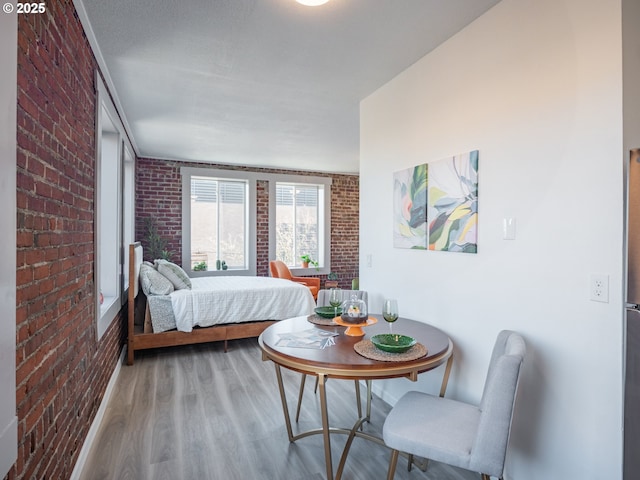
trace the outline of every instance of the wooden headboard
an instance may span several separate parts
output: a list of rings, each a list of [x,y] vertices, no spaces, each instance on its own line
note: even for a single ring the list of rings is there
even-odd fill
[[[136,304],[135,300],[139,292],[139,277],[140,269],[143,259],[143,248],[140,242],[136,242],[129,245],[129,267],[128,302],[128,333],[129,351],[133,352],[132,344],[131,343],[134,335],[135,313]]]
[[[139,279],[140,267],[143,261],[143,248],[140,242],[136,242],[129,245],[129,300],[133,300],[137,297],[139,290]]]

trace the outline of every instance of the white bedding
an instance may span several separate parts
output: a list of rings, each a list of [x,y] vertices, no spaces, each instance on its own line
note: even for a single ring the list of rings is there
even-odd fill
[[[175,328],[181,331],[190,332],[194,326],[204,327],[221,324],[246,322],[261,320],[279,320],[292,317],[313,314],[315,303],[309,289],[304,286],[288,280],[268,277],[221,276],[192,278],[192,289],[176,290],[169,295],[175,319]],[[165,324],[159,331],[167,329]]]

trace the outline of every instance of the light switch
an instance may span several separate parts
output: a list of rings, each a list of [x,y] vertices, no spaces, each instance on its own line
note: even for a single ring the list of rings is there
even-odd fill
[[[515,240],[516,234],[516,219],[512,217],[508,218],[503,218],[503,240]]]

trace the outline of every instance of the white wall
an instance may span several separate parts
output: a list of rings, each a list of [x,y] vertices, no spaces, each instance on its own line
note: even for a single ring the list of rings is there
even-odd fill
[[[522,480],[621,478],[623,267],[623,190],[622,89],[621,0],[505,0],[361,103],[361,165],[360,286],[369,291],[372,311],[380,310],[383,296],[397,297],[402,315],[440,326],[456,343],[455,364],[447,396],[472,401],[479,400],[492,345],[498,331],[505,328],[521,331],[528,343],[528,353],[513,428],[505,478]],[[473,149],[479,149],[479,224],[478,255],[394,249],[392,242],[392,172],[424,162],[434,161]],[[408,388],[436,392],[441,375],[423,375],[416,385],[408,381],[374,382],[379,393],[393,404]],[[589,301],[589,277],[592,272],[610,276],[610,302],[600,303]],[[516,240],[502,240],[502,218],[516,217]],[[372,255],[372,267],[367,268],[367,256]]]
[[[4,252],[3,259],[0,265],[0,478],[4,477],[16,460],[17,454],[16,384],[15,379],[16,279],[16,137],[17,41],[17,16],[13,14],[0,14],[0,63],[4,72],[0,75],[0,173],[0,203],[3,207],[0,211],[0,251]]]

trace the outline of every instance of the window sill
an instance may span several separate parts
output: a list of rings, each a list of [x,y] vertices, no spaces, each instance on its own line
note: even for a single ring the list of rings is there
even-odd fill
[[[302,276],[313,277],[321,275],[326,275],[331,271],[327,268],[323,267],[319,267],[317,271],[315,267],[310,267],[308,268],[290,268],[291,274],[295,276]]]
[[[102,305],[99,305],[99,318],[97,324],[97,339],[99,340],[111,324],[116,317],[121,307],[118,301],[118,297],[112,296],[105,296]]]
[[[189,276],[193,278],[202,277],[227,276],[255,276],[256,274],[255,270],[245,269],[229,269],[227,270],[218,270],[196,271],[191,271],[187,272]]]

